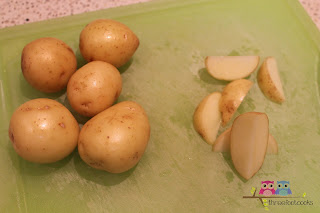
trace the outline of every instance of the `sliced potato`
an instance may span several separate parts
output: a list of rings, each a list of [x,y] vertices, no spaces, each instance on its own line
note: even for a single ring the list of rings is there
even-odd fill
[[[232,82],[227,85],[224,89],[222,93],[219,108],[222,114],[222,125],[224,126],[227,124],[234,114],[253,85],[253,82],[250,81],[245,79],[240,79]]]
[[[193,122],[195,130],[199,133],[208,144],[213,144],[216,138],[221,121],[221,114],[219,110],[219,104],[221,97],[221,93],[217,92],[215,92],[205,97],[199,104],[196,109],[194,113]]]
[[[217,152],[230,152],[230,138],[231,128],[229,128],[220,134],[214,143],[212,149],[212,151]],[[270,133],[268,139],[267,153],[270,154],[277,154],[278,152],[278,145],[276,141],[272,135]]]
[[[267,149],[267,153],[273,154],[277,154],[278,152],[278,145],[274,137],[270,134],[269,133],[268,144]]]
[[[248,76],[256,69],[258,65],[260,60],[260,56],[208,56],[205,60],[205,65],[209,74],[215,78],[221,80],[231,81],[234,80],[244,78]]]
[[[249,112],[241,115],[236,118],[234,122],[231,130],[230,141],[230,149],[232,161],[236,169],[242,177],[248,180],[260,169],[263,163],[267,149],[269,133],[269,123],[267,115],[263,113],[253,112]]]
[[[229,128],[222,133],[221,133],[214,143],[212,147],[212,151],[217,152],[230,152],[230,138],[231,128]]]
[[[267,57],[264,61],[260,68],[257,76],[258,84],[261,90],[264,94],[266,96],[273,101],[279,103],[281,103],[285,101],[285,97],[282,85],[278,71],[277,63],[275,58],[273,57]]]

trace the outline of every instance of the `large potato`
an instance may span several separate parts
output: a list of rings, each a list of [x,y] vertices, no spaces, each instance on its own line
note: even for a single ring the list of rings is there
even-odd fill
[[[142,107],[137,103],[129,101],[125,101],[117,104],[98,114],[86,123],[81,130],[78,142],[78,148],[81,158],[89,165],[97,169],[104,170],[113,173],[120,173],[128,170],[137,164],[146,149],[150,135],[150,127],[147,115]]]
[[[59,91],[65,88],[70,78],[75,71],[77,67],[77,63],[75,55],[71,48],[61,40],[54,38],[46,37],[48,38],[41,38],[33,41],[25,46],[22,52],[21,61],[21,67],[24,77],[31,86],[40,91],[50,93]]]
[[[92,22],[87,25],[82,31],[80,35],[80,42],[79,47],[82,55],[88,62],[98,60],[107,62],[117,67],[124,65],[133,55],[139,45],[139,40],[137,36],[125,25],[117,21],[106,19],[100,19]]]
[[[11,118],[9,128],[9,137],[16,152],[24,159],[32,162],[41,163],[50,163],[58,161],[70,154],[76,148],[79,131],[79,126],[73,115],[68,110],[68,109],[58,102],[50,99],[33,99],[23,104],[17,109],[16,109]]]
[[[121,92],[122,88],[122,82],[120,74],[118,70],[112,65],[106,62],[98,61],[94,61],[87,64],[78,70],[71,78],[68,84],[67,89],[67,96],[71,106],[79,113],[85,116],[91,117],[97,114],[111,106],[116,100],[119,96]]]

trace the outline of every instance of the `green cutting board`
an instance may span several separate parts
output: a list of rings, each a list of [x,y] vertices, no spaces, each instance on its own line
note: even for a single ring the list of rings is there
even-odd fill
[[[0,30],[0,117],[0,212],[18,212],[24,213],[43,212],[227,212],[266,212],[259,199],[246,199],[242,196],[250,196],[252,186],[259,190],[261,181],[268,180],[280,181],[285,180],[290,181],[291,189],[296,200],[312,202],[313,205],[286,205],[268,206],[272,212],[320,212],[320,125],[319,78],[320,35],[317,29],[298,2],[290,0],[258,0],[173,1],[165,0],[105,10],[4,29]],[[111,18],[126,23],[140,38],[140,45],[131,62],[121,69],[123,88],[119,101],[133,100],[139,103],[146,109],[152,128],[150,141],[144,156],[136,167],[122,174],[112,174],[90,168],[81,160],[77,151],[61,161],[53,164],[42,165],[26,162],[15,153],[8,137],[8,125],[13,111],[21,104],[31,99],[43,97],[48,97],[66,104],[65,92],[48,95],[35,90],[24,80],[20,67],[20,58],[23,47],[29,42],[40,37],[50,36],[62,39],[75,50],[80,67],[85,63],[80,55],[78,46],[79,34],[86,24],[97,18]],[[241,178],[235,170],[228,154],[213,153],[210,148],[194,130],[192,123],[193,113],[198,103],[208,94],[215,91],[221,91],[227,82],[216,80],[209,76],[204,67],[204,58],[208,55],[259,55],[263,59],[268,56],[274,56],[277,60],[287,101],[280,105],[269,101],[261,92],[256,82],[256,71],[248,78],[255,83],[235,115],[249,111],[265,112],[269,116],[271,133],[279,143],[279,155],[267,155],[262,167],[256,175],[248,181]],[[85,122],[82,118],[77,116],[81,123]],[[305,191],[307,197],[301,198]],[[226,128],[220,128],[220,133]]]

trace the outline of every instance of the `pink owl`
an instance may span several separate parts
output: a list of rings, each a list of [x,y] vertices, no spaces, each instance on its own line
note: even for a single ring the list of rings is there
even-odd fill
[[[275,194],[274,183],[274,181],[262,181],[261,184],[261,188],[259,194],[265,195],[266,196],[270,196],[274,194]]]

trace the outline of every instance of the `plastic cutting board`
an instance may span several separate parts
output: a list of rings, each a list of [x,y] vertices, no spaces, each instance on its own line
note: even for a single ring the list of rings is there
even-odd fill
[[[278,181],[285,180],[290,181],[292,196],[301,197],[304,192],[307,197],[295,199],[313,201],[313,205],[286,205],[268,206],[272,212],[320,212],[320,154],[319,59],[320,38],[318,30],[297,1],[289,0],[254,0],[172,1],[166,0],[121,7],[20,26],[7,28],[0,30],[0,118],[0,210],[4,212],[141,212],[266,212],[259,199],[244,199],[243,196],[250,196],[251,187],[259,189],[261,181],[270,180]],[[79,67],[85,63],[80,55],[78,46],[79,34],[85,25],[98,18],[110,18],[126,23],[140,38],[140,45],[131,62],[121,70],[123,81],[123,91],[118,101],[133,100],[139,103],[146,109],[152,128],[150,141],[147,149],[139,164],[130,171],[120,174],[112,174],[90,168],[80,158],[77,151],[62,161],[52,164],[40,165],[27,162],[17,156],[10,143],[7,131],[11,115],[19,105],[33,98],[48,97],[66,103],[65,91],[49,95],[38,92],[29,86],[23,78],[20,67],[21,51],[27,43],[37,38],[48,36],[59,38],[72,47],[78,57]],[[212,153],[211,148],[195,131],[192,124],[193,113],[200,100],[210,93],[216,91],[221,91],[227,82],[215,80],[208,75],[204,67],[204,58],[208,55],[260,55],[262,60],[268,56],[274,56],[277,60],[287,101],[281,105],[269,101],[261,92],[257,84],[255,71],[248,79],[255,83],[234,117],[242,113],[250,111],[266,112],[269,117],[271,133],[279,143],[279,155],[267,155],[261,170],[250,181],[244,181],[237,173],[232,165],[230,154]],[[220,128],[220,133],[226,128]]]

